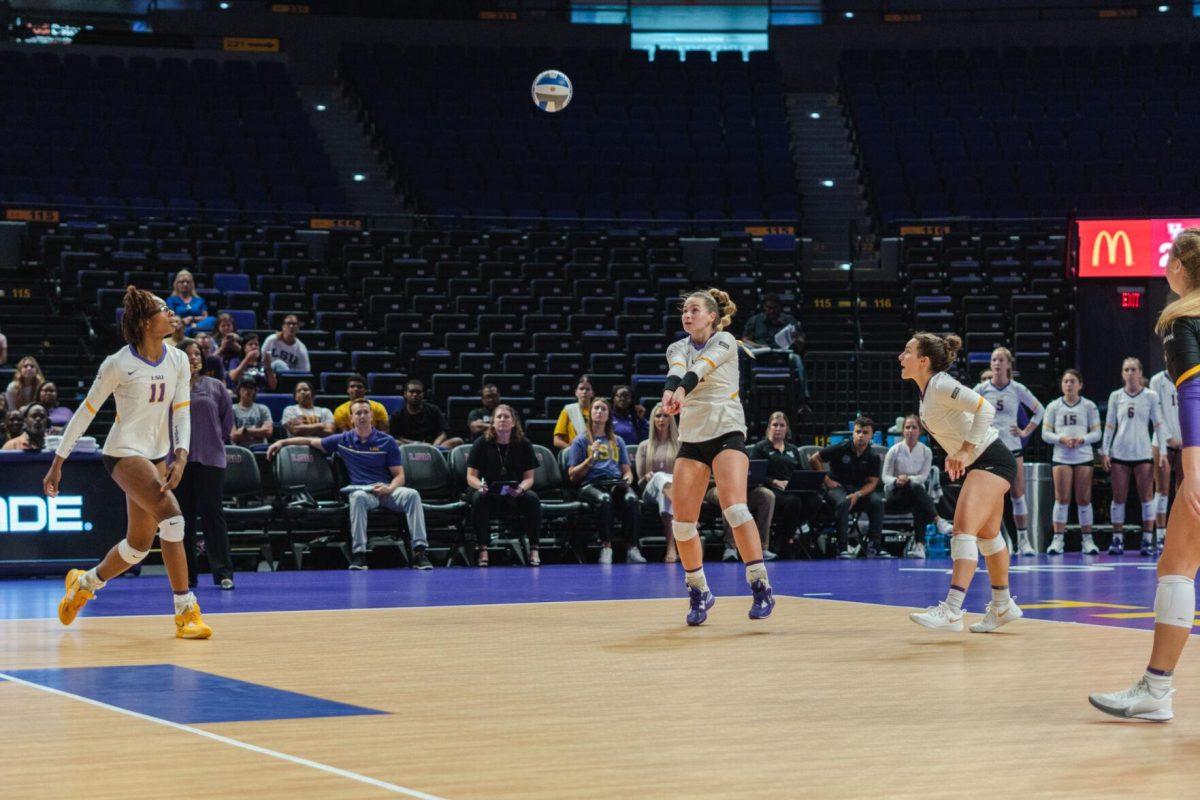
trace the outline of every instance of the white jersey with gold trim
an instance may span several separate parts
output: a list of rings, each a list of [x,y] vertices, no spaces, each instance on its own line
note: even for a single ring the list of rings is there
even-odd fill
[[[746,433],[744,413],[738,393],[739,389],[738,342],[731,334],[721,331],[714,334],[701,346],[697,347],[689,337],[677,341],[668,347],[666,355],[669,368],[668,375],[682,378],[689,371],[694,372],[700,379],[698,384],[687,396],[680,412],[679,441],[697,443],[706,441],[734,432]]]
[[[976,445],[973,451],[965,460],[963,466],[970,466],[979,455],[999,437],[991,423],[996,411],[984,397],[960,383],[947,373],[939,372],[931,377],[921,397],[919,408],[919,415],[922,425],[939,444],[947,455],[955,455],[966,441]]]
[[[1179,418],[1178,390],[1175,384],[1165,370],[1153,375],[1148,386],[1157,396],[1163,421],[1163,426],[1161,430],[1155,429],[1152,439],[1152,446],[1161,447],[1161,438],[1164,434],[1166,439],[1181,441],[1182,437]]]
[[[171,448],[188,450],[190,445],[190,367],[186,353],[165,343],[163,355],[157,363],[150,362],[140,356],[131,344],[105,359],[87,396],[73,416],[64,433],[56,454],[66,458],[109,395],[115,396],[116,421],[109,433],[102,450],[105,455],[115,457],[141,456],[153,460],[166,456]]]
[[[1128,394],[1123,387],[1110,393],[1107,411],[1101,453],[1119,461],[1148,461],[1152,458],[1150,424],[1157,430],[1163,423],[1158,397],[1152,390],[1144,389],[1133,395]]]
[[[1019,409],[1023,406],[1027,408],[1031,414],[1030,423],[1036,426],[1042,422],[1044,411],[1043,406],[1027,387],[1015,380],[1011,380],[1002,387],[998,387],[991,381],[986,381],[975,386],[974,390],[985,398],[995,408],[995,416],[992,423],[1004,445],[1012,451],[1020,450],[1023,446],[1021,438],[1011,432],[1011,428],[1018,425]]]
[[[1052,462],[1072,465],[1091,464],[1094,458],[1093,445],[1101,440],[1102,432],[1098,407],[1089,399],[1080,397],[1074,405],[1069,404],[1061,397],[1052,401],[1046,409],[1042,427],[1042,437],[1045,442],[1054,445]],[[1063,439],[1083,439],[1083,444],[1074,448],[1067,448],[1061,443]]]

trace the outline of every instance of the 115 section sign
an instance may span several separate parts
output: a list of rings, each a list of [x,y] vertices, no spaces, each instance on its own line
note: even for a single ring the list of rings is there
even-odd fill
[[[1171,244],[1178,233],[1187,227],[1200,227],[1200,218],[1180,219],[1150,219],[1082,220],[1077,222],[1079,246],[1078,255],[1078,277],[1083,278],[1129,278],[1133,277],[1156,278],[1164,277]]]

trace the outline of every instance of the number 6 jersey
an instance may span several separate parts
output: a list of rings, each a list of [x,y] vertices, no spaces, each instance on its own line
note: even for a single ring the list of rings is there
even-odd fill
[[[1143,389],[1136,394],[1130,396],[1123,387],[1113,391],[1109,398],[1101,452],[1118,461],[1150,461],[1152,457],[1150,426],[1152,421],[1156,430],[1163,425],[1159,401],[1153,390]]]
[[[141,456],[151,460],[162,458],[172,449],[172,436],[175,449],[190,449],[190,367],[186,353],[164,343],[162,358],[156,363],[147,361],[138,354],[133,345],[126,346],[104,360],[84,402],[74,414],[55,453],[65,459],[110,394],[115,396],[116,421],[107,437],[102,452],[113,457]],[[172,420],[171,431],[168,425],[169,415]]]

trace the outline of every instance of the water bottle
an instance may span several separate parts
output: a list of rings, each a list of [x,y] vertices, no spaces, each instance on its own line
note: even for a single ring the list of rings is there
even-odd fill
[[[939,532],[936,525],[931,523],[927,525],[925,533],[927,557],[934,558],[943,558],[948,556],[949,552],[949,537],[945,534]]]

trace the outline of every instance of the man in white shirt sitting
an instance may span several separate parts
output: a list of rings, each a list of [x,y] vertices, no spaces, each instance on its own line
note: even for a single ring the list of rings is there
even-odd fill
[[[284,318],[281,331],[268,336],[261,349],[270,362],[273,371],[278,372],[284,371],[307,372],[311,371],[308,349],[297,337],[300,324],[297,315],[289,314]]]
[[[914,540],[910,550],[911,557],[925,558],[925,531],[928,524],[936,524],[938,532],[949,535],[952,531],[952,524],[938,515],[936,507],[928,492],[926,484],[931,472],[933,458],[931,449],[920,441],[920,423],[917,415],[910,415],[903,421],[903,440],[893,445],[885,456],[882,472],[882,479],[885,488],[886,510],[893,513],[912,512],[914,520]]]

